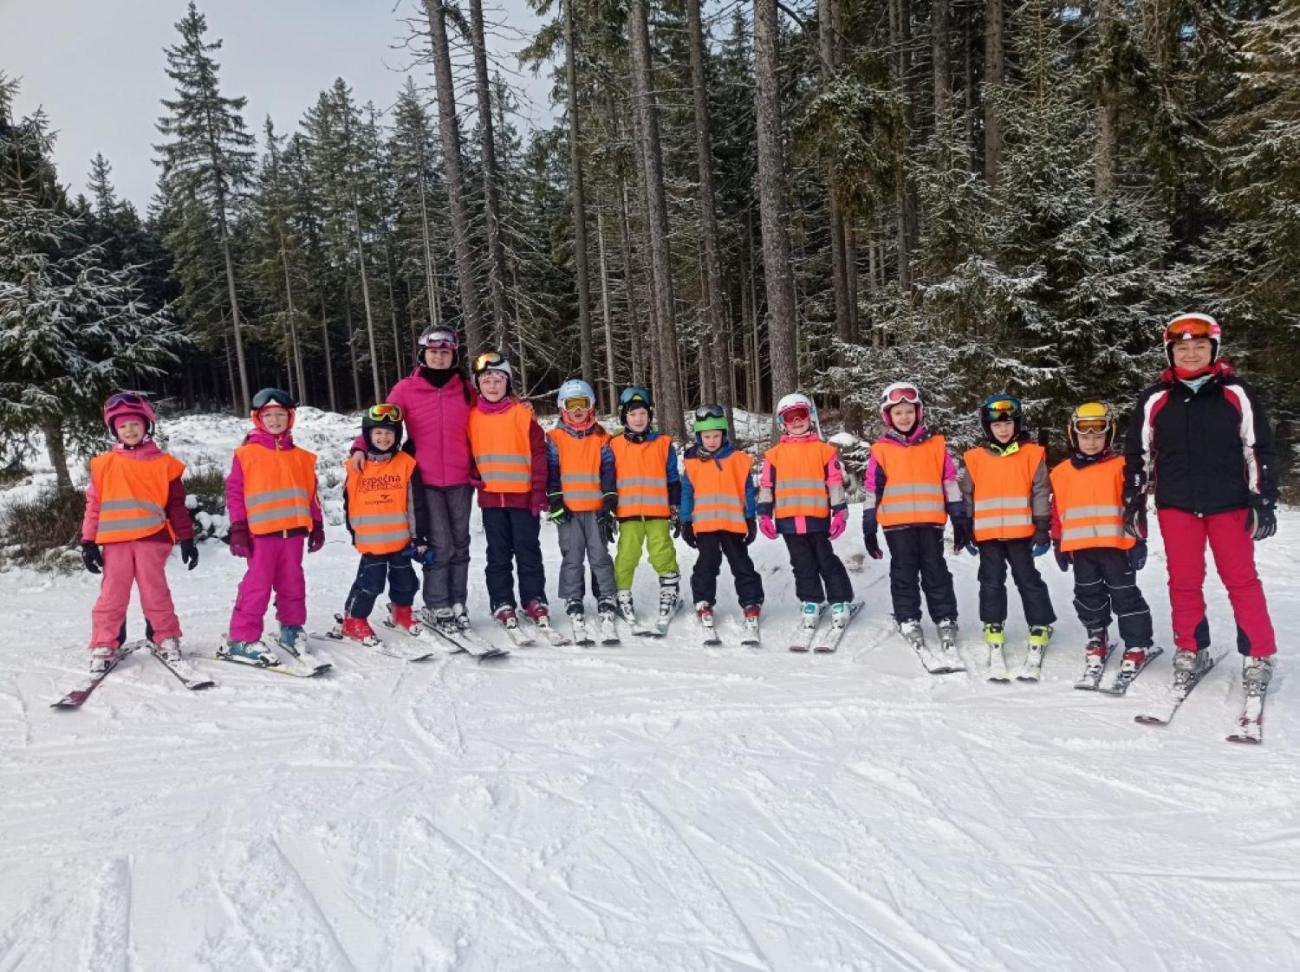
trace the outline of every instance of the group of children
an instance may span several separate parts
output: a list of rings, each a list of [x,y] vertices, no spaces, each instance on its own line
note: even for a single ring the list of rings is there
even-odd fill
[[[680,603],[676,535],[698,551],[690,589],[700,623],[710,626],[721,560],[728,560],[745,620],[756,626],[765,595],[747,548],[759,533],[786,542],[804,627],[814,627],[827,601],[833,622],[845,623],[854,597],[849,575],[832,546],[848,525],[845,478],[837,448],[823,439],[813,403],[803,394],[786,395],[774,409],[779,441],[765,452],[755,488],[751,458],[730,442],[724,409],[708,403],[694,412],[694,440],[680,464],[671,438],[653,428],[653,400],[646,388],[628,387],[619,398],[620,433],[612,436],[596,421],[594,391],[582,380],[565,381],[557,394],[560,422],[543,434],[530,406],[515,394],[511,364],[498,352],[476,357],[464,428],[487,547],[486,578],[492,616],[508,629],[518,628],[518,604],[536,625],[550,627],[539,529],[542,516],[556,524],[562,556],[558,591],[575,626],[583,623],[586,567],[601,620],[637,623],[631,584],[644,550],[659,580],[658,618],[670,618]],[[954,551],[979,555],[979,608],[992,678],[1007,678],[1003,649],[1007,567],[1020,594],[1029,631],[1025,671],[1035,678],[1057,617],[1034,560],[1053,550],[1059,567],[1075,573],[1075,606],[1086,631],[1089,670],[1105,665],[1113,616],[1125,645],[1122,671],[1137,671],[1152,651],[1152,618],[1135,580],[1145,561],[1145,491],[1160,439],[1151,408],[1130,436],[1130,467],[1115,450],[1117,424],[1109,406],[1093,401],[1076,407],[1067,428],[1071,455],[1048,472],[1045,450],[1024,432],[1021,402],[1010,394],[991,394],[979,409],[985,442],[964,452],[960,472],[942,437],[926,429],[924,399],[917,385],[902,381],[885,388],[879,406],[884,432],[871,447],[864,479],[863,539],[869,556],[880,560],[879,530],[886,535],[895,623],[908,642],[923,651],[922,591],[945,656],[955,657],[958,607],[942,541],[947,520],[953,521]],[[116,440],[112,450],[92,460],[83,537],[85,567],[105,577],[93,615],[92,670],[104,670],[117,660],[132,581],[138,584],[153,638],[162,650],[179,655],[180,631],[163,573],[167,553],[177,540],[190,570],[198,561],[180,478],[185,466],[153,443],[154,411],[141,396],[120,392],[105,403],[104,420]],[[254,665],[279,661],[262,638],[264,613],[274,592],[281,648],[302,654],[306,613],[303,555],[321,549],[324,537],[313,455],[292,442],[295,400],[279,389],[264,389],[253,398],[252,428],[236,452],[226,487],[231,553],[248,560],[220,655]],[[415,559],[425,564],[426,584],[438,557],[422,464],[402,449],[404,408],[391,400],[368,409],[354,454],[346,461],[346,524],[361,558],[336,634],[358,642],[374,640],[368,617],[387,584],[390,625],[414,633],[421,622],[458,627],[450,611],[414,615]],[[1259,579],[1230,586],[1248,665],[1265,684],[1274,645],[1266,614],[1242,623]],[[1176,645],[1191,657],[1175,662],[1175,672],[1198,670],[1208,643],[1202,598],[1198,613],[1175,588],[1171,566]],[[1217,375],[1218,327],[1209,368],[1188,377],[1174,362],[1178,341],[1205,339],[1210,330],[1185,315],[1165,329],[1170,366],[1163,386],[1182,381],[1196,392]],[[1272,470],[1250,469],[1247,530],[1258,540],[1275,528]],[[1268,436],[1240,383],[1230,386],[1239,419],[1249,410],[1255,452]],[[1198,555],[1204,581],[1204,530]]]

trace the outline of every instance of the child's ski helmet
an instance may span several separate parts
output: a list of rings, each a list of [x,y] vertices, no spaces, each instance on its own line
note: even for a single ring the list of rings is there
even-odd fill
[[[508,359],[499,351],[489,351],[481,354],[476,357],[473,364],[473,375],[476,389],[478,385],[479,377],[486,372],[495,372],[505,375],[507,379],[507,394],[511,390],[513,381],[513,371]]]
[[[980,407],[980,423],[988,440],[992,442],[997,441],[989,429],[992,422],[1011,420],[1014,424],[1013,440],[1022,432],[1022,407],[1019,398],[1005,392],[988,395]]]
[[[619,419],[621,425],[626,426],[626,417],[629,410],[635,407],[643,407],[648,411],[651,421],[653,421],[654,411],[653,401],[651,392],[643,387],[634,386],[624,389],[619,395]]]
[[[775,411],[777,427],[784,433],[786,426],[785,416],[789,413],[803,410],[808,414],[810,422],[818,437],[822,437],[815,405],[808,396],[798,392],[785,395],[778,401]]]
[[[1167,362],[1173,368],[1173,346],[1176,341],[1201,338],[1208,339],[1211,343],[1211,365],[1218,359],[1221,343],[1221,328],[1215,319],[1207,314],[1195,313],[1183,313],[1175,317],[1167,323],[1164,329],[1163,338]]]
[[[378,453],[395,453],[401,446],[403,439],[403,412],[400,406],[388,402],[372,405],[362,417],[362,434],[367,446],[368,451]],[[374,444],[371,435],[373,429],[391,429],[395,434],[395,441],[389,449],[380,450]]]
[[[584,379],[567,379],[559,388],[556,399],[558,407],[562,410],[566,410],[566,402],[573,399],[586,399],[591,407],[595,407],[595,394],[590,385]]]
[[[285,409],[289,415],[287,430],[292,430],[295,420],[298,403],[289,393],[281,389],[273,387],[269,387],[259,390],[252,398],[252,417],[255,425],[262,433],[267,431],[261,420],[261,412],[268,407],[277,406]]]
[[[108,398],[103,407],[103,419],[110,433],[117,439],[116,424],[118,420],[130,417],[139,418],[146,427],[146,435],[152,437],[157,419],[155,411],[144,396],[130,392],[116,392]]]
[[[894,428],[890,412],[891,408],[895,405],[905,403],[914,405],[916,409],[916,419],[913,430],[922,425],[924,420],[924,404],[922,395],[918,387],[911,382],[901,381],[892,383],[882,391],[880,405],[880,413],[884,426],[888,429]]]
[[[1105,432],[1105,450],[1109,451],[1113,448],[1117,432],[1114,416],[1109,406],[1098,402],[1088,402],[1079,405],[1073,410],[1067,430],[1067,437],[1072,449],[1079,450],[1078,432]]]
[[[696,434],[706,431],[722,431],[725,435],[728,431],[728,425],[726,420],[724,406],[717,404],[708,403],[700,405],[695,411],[692,431]]]

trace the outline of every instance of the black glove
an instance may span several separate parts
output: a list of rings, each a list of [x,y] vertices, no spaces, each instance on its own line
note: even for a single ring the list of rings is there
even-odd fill
[[[1039,557],[1047,553],[1051,549],[1050,524],[1040,520],[1035,523],[1035,529],[1032,539],[1032,553],[1033,557]]]
[[[92,541],[83,541],[81,545],[81,552],[84,568],[92,574],[100,574],[103,566],[103,560],[99,546]]]
[[[682,535],[682,526],[679,519],[679,512],[677,507],[670,507],[670,517],[671,535],[676,538]]]
[[[1247,532],[1252,533],[1254,541],[1259,541],[1270,538],[1275,535],[1277,528],[1275,502],[1254,494],[1250,500],[1251,514],[1247,517],[1246,526]]]
[[[598,519],[598,524],[603,542],[608,545],[614,541],[618,531],[618,522],[615,516],[603,513]]]
[[[864,528],[864,542],[866,550],[872,559],[878,560],[883,558],[883,554],[879,542],[878,531],[874,529],[869,533],[866,533]]]
[[[571,513],[563,502],[563,494],[558,492],[547,495],[550,503],[549,511],[547,515],[550,521],[557,524],[567,523],[571,518]]]
[[[1147,519],[1145,494],[1139,492],[1127,502],[1124,514],[1124,532],[1138,540],[1146,539],[1147,534]]]
[[[680,524],[680,535],[687,545],[693,549],[697,548],[697,542],[694,529],[692,524],[688,522]]]
[[[1068,572],[1072,562],[1072,557],[1069,553],[1062,551],[1060,543],[1056,542],[1053,546],[1055,558],[1059,568],[1063,572]]]
[[[1137,571],[1141,571],[1146,564],[1148,555],[1148,547],[1145,540],[1139,540],[1133,547],[1128,550],[1126,555],[1128,563],[1132,570]]]
[[[756,518],[750,518],[746,520],[746,526],[745,545],[749,546],[755,541],[757,534],[757,522]]]
[[[952,518],[954,542],[953,553],[959,553],[964,549],[970,550],[973,540],[972,534],[973,528],[973,522],[970,517],[963,515]]]
[[[180,541],[180,550],[182,562],[186,565],[188,570],[193,570],[197,566],[199,559],[199,554],[197,546],[194,540],[191,538]]]

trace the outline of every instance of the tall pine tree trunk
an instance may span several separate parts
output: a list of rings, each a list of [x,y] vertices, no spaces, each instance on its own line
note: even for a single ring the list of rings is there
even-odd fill
[[[452,231],[467,348],[471,356],[483,350],[485,338],[474,266],[466,188],[461,163],[461,149],[443,0],[423,0],[430,28],[432,56],[437,93],[440,138],[451,219]]]
[[[628,313],[631,385],[644,386],[643,359],[641,340],[643,334],[635,296],[634,268],[628,212],[627,186],[620,174],[619,181],[619,205],[621,250],[623,265],[624,287]]]
[[[1114,63],[1114,53],[1111,41],[1116,13],[1114,0],[1099,0],[1097,32],[1103,64],[1101,73],[1100,102],[1096,110],[1097,139],[1095,161],[1095,191],[1098,197],[1108,200],[1114,192],[1118,157],[1119,93],[1116,81],[1117,67]]]
[[[590,291],[587,256],[586,211],[580,141],[579,101],[576,70],[575,21],[572,0],[563,0],[565,48],[565,69],[568,105],[568,139],[574,232],[574,259],[577,293],[582,378],[590,384],[594,383],[594,370],[590,308]]]
[[[504,348],[509,348],[508,334],[509,320],[505,297],[506,263],[500,228],[500,206],[493,116],[488,76],[481,0],[469,0],[470,16],[470,34],[473,56],[479,125],[479,134],[489,254],[489,293],[493,317],[492,344]]]
[[[640,119],[641,160],[649,214],[648,226],[657,323],[656,343],[658,352],[656,382],[660,392],[656,402],[661,427],[680,441],[685,438],[684,413],[680,375],[676,357],[677,341],[673,287],[668,240],[669,230],[649,38],[646,0],[630,0],[628,16],[633,79],[637,114]]]
[[[322,344],[324,354],[328,396],[330,411],[338,412],[338,406],[332,361],[332,356],[326,305],[326,296],[323,286],[319,291]]]
[[[705,311],[710,333],[709,354],[712,383],[715,387],[714,397],[729,410],[732,404],[728,374],[730,366],[725,345],[726,331],[720,249],[714,193],[712,149],[700,0],[686,0],[692,84],[695,111],[696,149],[699,185],[698,198],[701,220],[702,264],[706,305]]]
[[[617,409],[617,387],[615,361],[615,346],[609,292],[609,283],[602,210],[597,207],[598,252],[601,287],[601,303],[604,331],[606,375],[608,390],[608,403],[610,412]]]
[[[795,313],[795,298],[786,213],[786,179],[783,156],[779,79],[777,0],[754,0],[755,64],[758,172],[764,277],[767,301],[773,403],[798,388],[798,368]]]
[[[61,492],[72,490],[73,486],[68,466],[63,423],[61,416],[53,415],[41,422],[41,429],[45,439],[47,454],[56,476],[56,489]]]
[[[297,399],[302,406],[308,404],[300,343],[297,332],[296,311],[290,269],[282,225],[278,232],[280,253],[286,288],[286,298],[290,343],[290,357],[289,366],[298,384]]]
[[[831,243],[831,280],[834,299],[837,338],[844,342],[852,339],[852,327],[845,243],[845,229],[842,209],[835,187],[834,164],[828,161],[825,173],[828,201],[828,218]],[[818,0],[819,50],[820,76],[823,88],[831,81],[836,65],[835,20],[832,0]]]
[[[432,250],[432,244],[428,214],[423,159],[422,157],[419,193],[422,241],[424,253],[425,282],[429,311],[429,327],[437,327],[440,320]]]
[[[986,181],[991,185],[998,184],[1004,151],[1004,123],[1001,106],[997,102],[996,96],[1005,81],[1005,21],[1003,0],[985,0],[985,35],[983,104],[984,124],[984,172]]]
[[[383,401],[383,393],[380,378],[372,308],[368,280],[365,252],[360,223],[359,207],[354,194],[352,206],[357,249],[357,262],[361,285],[368,340],[368,349],[371,365],[374,398],[375,402]]]
[[[251,401],[246,361],[242,341],[240,311],[237,294],[233,261],[224,213],[224,203],[218,202],[223,211],[219,219],[222,255],[224,263],[232,325],[242,407],[243,414],[248,414],[251,410]]]

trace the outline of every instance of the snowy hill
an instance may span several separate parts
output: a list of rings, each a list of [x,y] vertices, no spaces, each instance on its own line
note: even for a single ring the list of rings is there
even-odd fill
[[[835,656],[798,656],[783,648],[797,614],[784,545],[759,539],[752,549],[768,590],[764,648],[740,648],[729,574],[719,582],[723,648],[699,648],[685,615],[663,642],[625,637],[622,648],[535,647],[489,665],[458,654],[415,664],[338,646],[331,674],[305,681],[203,660],[225,629],[242,566],[219,541],[204,542],[198,570],[168,569],[190,653],[219,686],[190,694],[151,658],[132,655],[77,712],[47,706],[81,677],[97,577],[0,571],[0,616],[9,635],[0,658],[0,969],[316,970],[765,969],[1249,970],[1296,968],[1295,914],[1300,913],[1300,706],[1293,691],[1291,638],[1300,619],[1300,514],[1283,512],[1278,538],[1260,545],[1261,569],[1283,645],[1260,748],[1225,743],[1241,691],[1235,653],[1208,677],[1168,729],[1141,727],[1132,720],[1169,679],[1169,656],[1159,659],[1121,700],[1072,690],[1083,655],[1067,577],[1041,559],[1060,621],[1041,684],[989,685],[981,676],[974,558],[953,556],[969,673],[932,678],[891,629],[886,566],[864,558],[858,510],[838,547],[866,606]],[[311,625],[320,630],[341,607],[357,562],[341,525],[307,564]],[[188,462],[226,467],[244,423],[209,415],[166,422],[169,446]],[[304,409],[295,434],[336,471],[356,420]],[[1170,635],[1160,538],[1141,578],[1165,645]],[[1208,584],[1216,643],[1236,643],[1221,586]],[[485,617],[482,536],[475,522],[470,609]],[[1025,629],[1014,594],[1007,655],[1021,658]],[[552,592],[559,560],[553,528],[542,528]],[[655,595],[646,567],[635,588],[643,606]],[[684,575],[696,555],[679,547]]]

